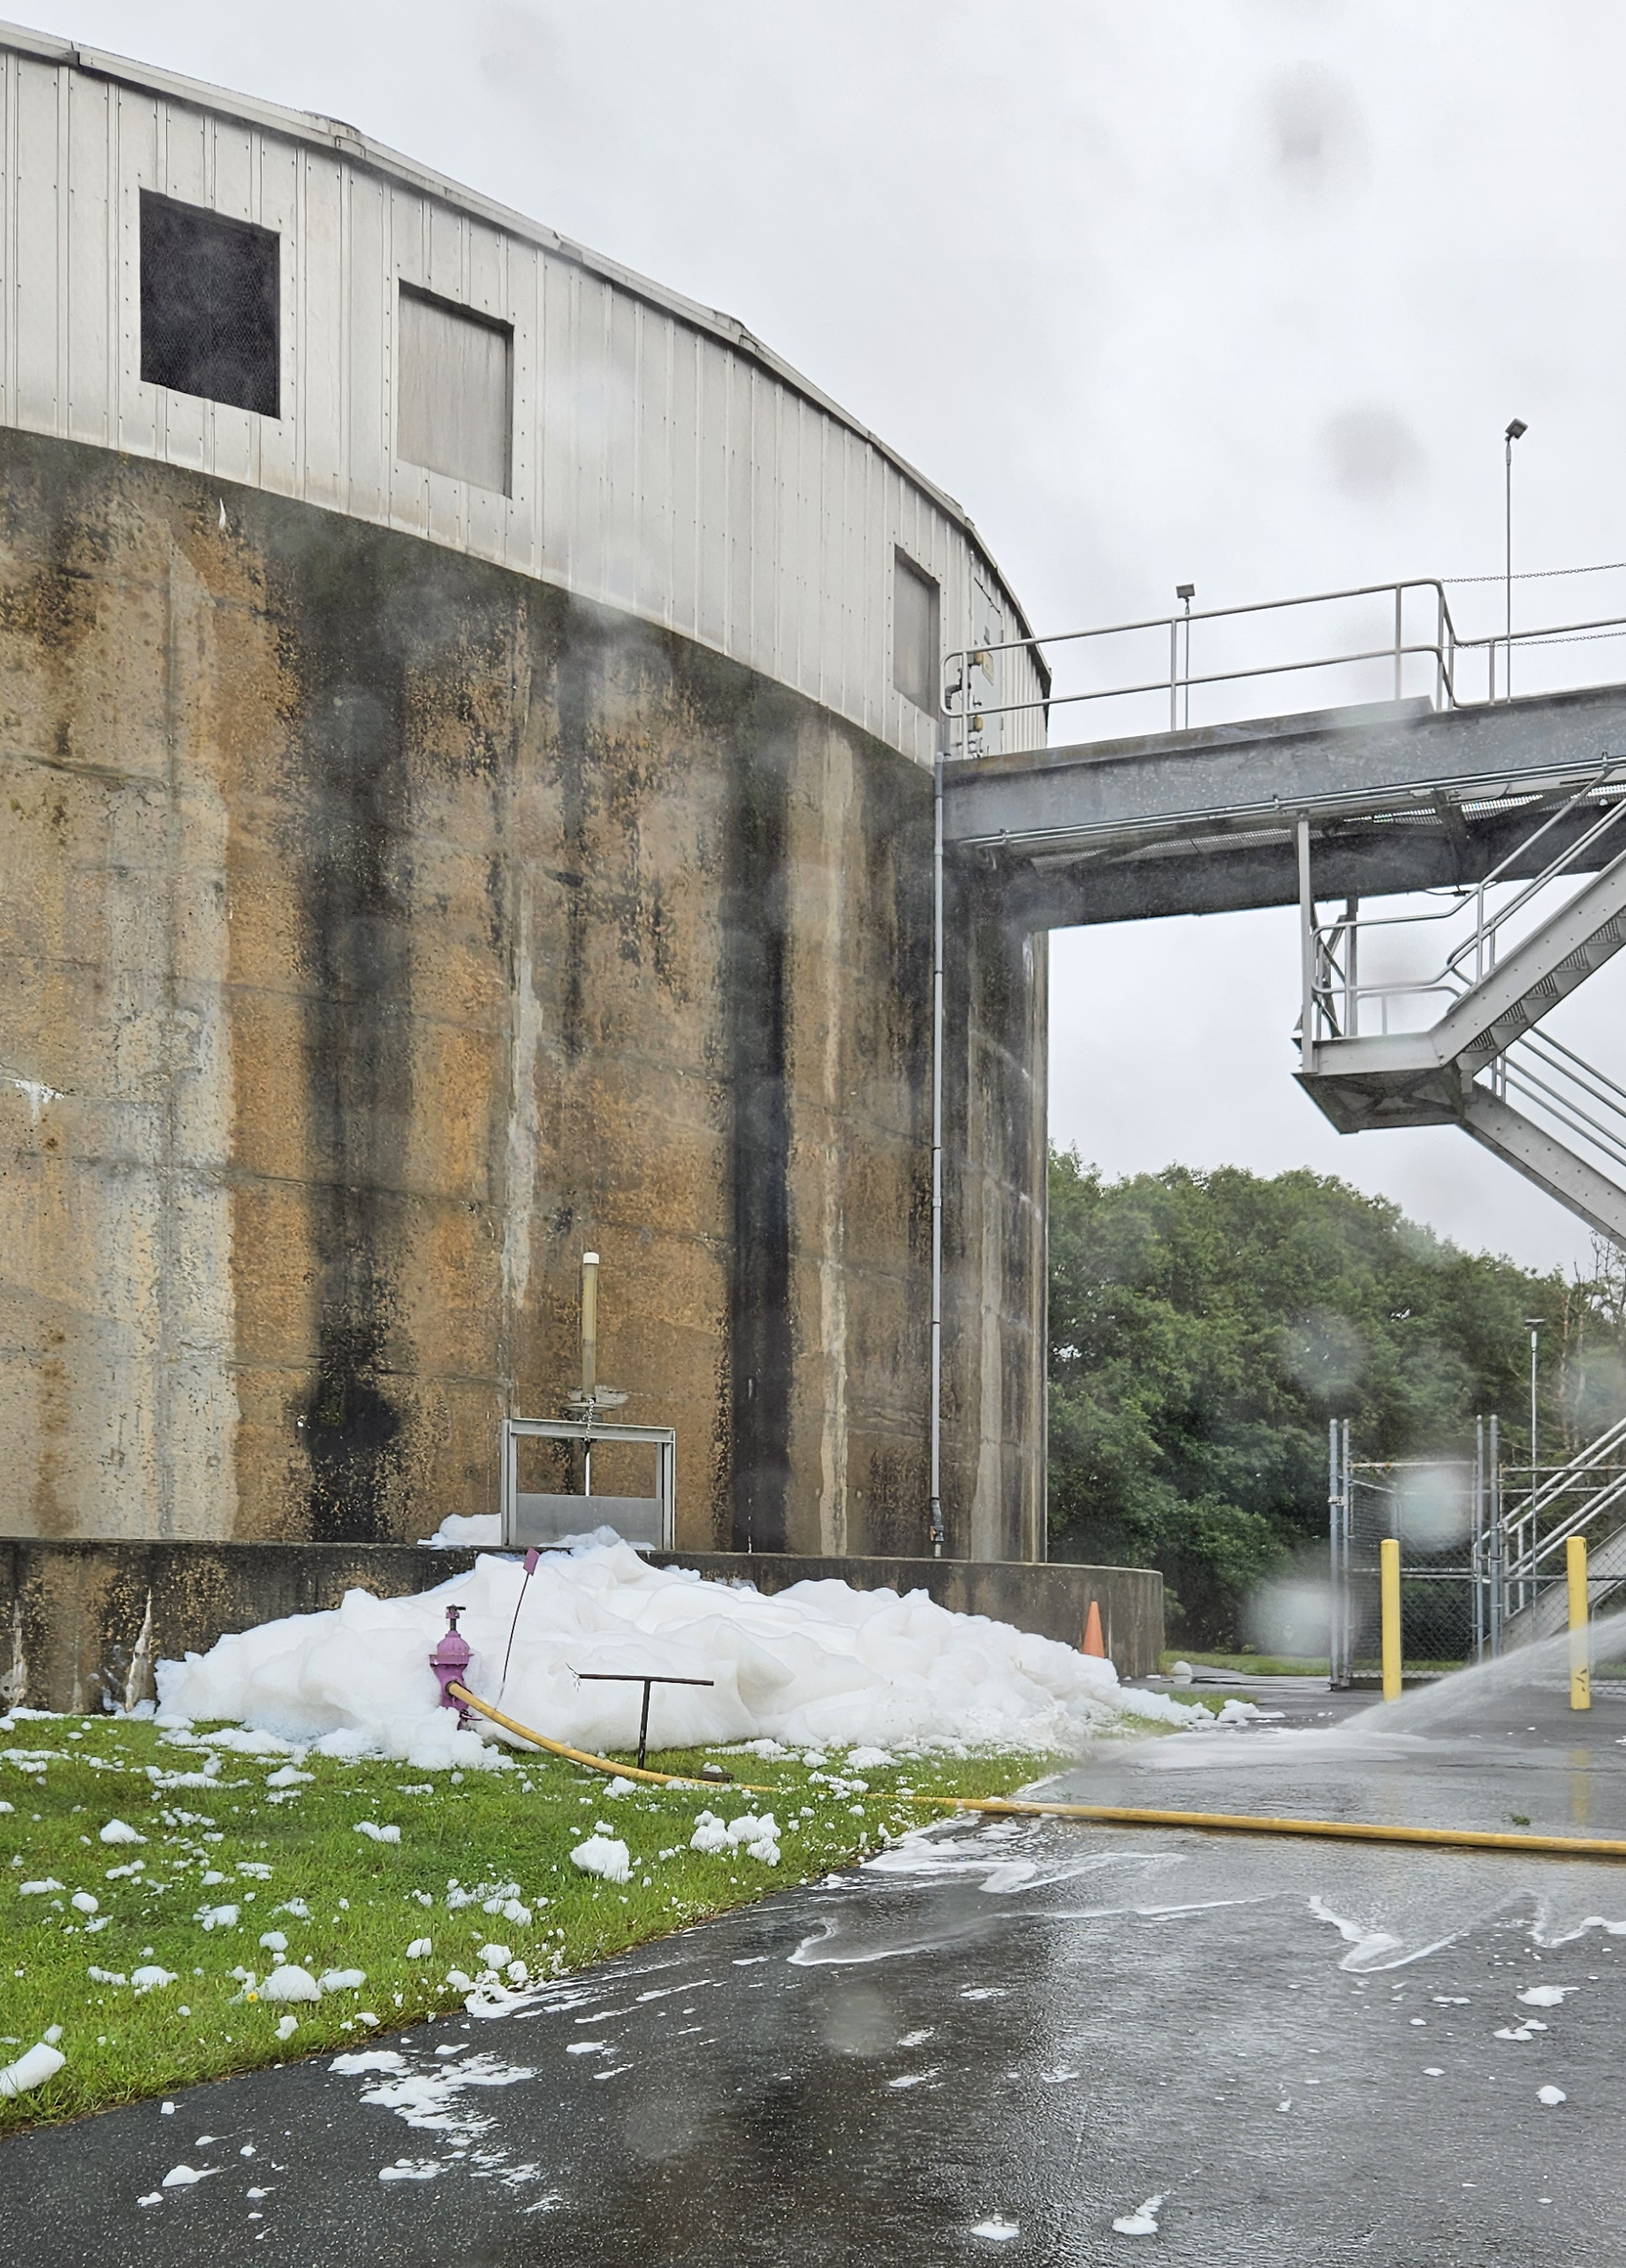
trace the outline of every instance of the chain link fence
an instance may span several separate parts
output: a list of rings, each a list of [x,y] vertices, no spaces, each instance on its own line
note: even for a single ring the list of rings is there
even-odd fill
[[[1331,1679],[1336,1688],[1380,1678],[1379,1545],[1387,1537],[1401,1546],[1401,1596],[1405,1668],[1408,1673],[1445,1673],[1481,1658],[1494,1644],[1493,1490],[1482,1422],[1471,1459],[1364,1461],[1352,1456],[1349,1425],[1346,1420],[1331,1425],[1329,1494],[1332,1570]]]

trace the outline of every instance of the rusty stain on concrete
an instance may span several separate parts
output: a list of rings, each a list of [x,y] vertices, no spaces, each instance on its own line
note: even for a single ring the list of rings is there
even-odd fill
[[[931,777],[887,747],[716,654],[520,575],[319,509],[239,489],[222,527],[219,481],[11,430],[0,436],[0,1535],[400,1544],[495,1502],[498,1416],[555,1412],[574,1373],[579,1254],[602,1253],[601,1374],[630,1392],[627,1416],[678,1429],[680,1541],[691,1549],[913,1553],[925,1541]],[[1010,934],[972,876],[956,876],[951,914],[945,1484],[951,1552],[1037,1557],[1043,1519],[1044,942]]]

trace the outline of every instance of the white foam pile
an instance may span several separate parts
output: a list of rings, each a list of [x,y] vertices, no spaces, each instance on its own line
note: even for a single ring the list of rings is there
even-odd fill
[[[1068,1750],[1133,1717],[1197,1726],[1210,1722],[1206,1710],[1120,1686],[1111,1664],[995,1620],[946,1611],[922,1592],[860,1591],[838,1580],[801,1582],[774,1596],[703,1581],[692,1570],[653,1568],[620,1542],[544,1556],[520,1603],[521,1563],[482,1555],[473,1571],[421,1594],[382,1600],[353,1589],[337,1610],[282,1619],[222,1638],[208,1654],[156,1665],[161,1722],[236,1720],[293,1742],[319,1742],[335,1754],[384,1753],[424,1768],[504,1761],[479,1733],[458,1731],[454,1713],[441,1707],[429,1658],[446,1630],[446,1603],[463,1605],[460,1630],[474,1649],[469,1689],[495,1703],[516,1604],[520,1610],[501,1704],[505,1712],[566,1743],[598,1751],[634,1743],[642,1688],[578,1680],[583,1670],[712,1680],[711,1687],[655,1687],[650,1720],[653,1747],[700,1747],[766,1738],[794,1745],[1014,1745]]]

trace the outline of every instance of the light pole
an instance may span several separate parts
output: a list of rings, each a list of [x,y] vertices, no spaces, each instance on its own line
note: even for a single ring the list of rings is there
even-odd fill
[[[1184,605],[1184,641],[1185,652],[1183,724],[1188,730],[1189,725],[1190,655],[1190,624],[1191,604],[1196,590],[1195,584],[1184,583],[1176,587],[1176,595]]]
[[[1529,430],[1525,421],[1515,417],[1505,430],[1505,584],[1506,603],[1506,671],[1505,698],[1511,698],[1512,616],[1512,466],[1513,444]]]
[[[1537,1485],[1539,1403],[1538,1399],[1538,1369],[1539,1336],[1544,1318],[1526,1317],[1525,1322],[1530,1332],[1531,1353],[1530,1387],[1531,1490],[1533,1497]]]

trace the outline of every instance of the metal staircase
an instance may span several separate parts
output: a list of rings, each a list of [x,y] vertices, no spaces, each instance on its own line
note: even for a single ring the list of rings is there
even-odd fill
[[[1626,1419],[1622,1419],[1561,1466],[1537,1468],[1523,1490],[1513,1489],[1502,1476],[1500,1527],[1503,1643],[1518,1644],[1554,1635],[1566,1627],[1565,1545],[1570,1536],[1584,1535],[1588,1544],[1589,1597],[1594,1612],[1626,1582]]]
[[[1561,804],[1545,803],[1539,823],[1472,889],[1426,911],[1363,918],[1356,900],[1325,922],[1316,908],[1308,823],[1299,823],[1300,895],[1303,958],[1300,1082],[1340,1132],[1454,1123],[1617,1244],[1626,1245],[1626,1089],[1539,1027],[1541,1020],[1626,943],[1626,765],[1607,762]],[[1422,976],[1365,982],[1360,961],[1379,931],[1392,949],[1400,932],[1468,916],[1468,931]],[[1560,846],[1544,865],[1539,848],[1549,836]]]

